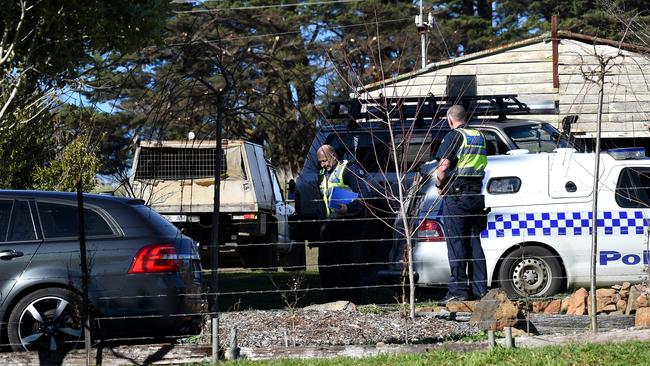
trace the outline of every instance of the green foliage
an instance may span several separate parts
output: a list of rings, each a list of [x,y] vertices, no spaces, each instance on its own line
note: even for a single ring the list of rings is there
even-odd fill
[[[348,3],[316,4],[304,7],[270,7],[230,10],[242,6],[240,1],[198,2],[192,9],[201,12],[179,13],[169,19],[163,37],[166,47],[150,47],[128,56],[107,60],[108,66],[92,76],[94,83],[103,87],[88,93],[90,101],[115,103],[120,112],[113,116],[120,121],[130,120],[133,132],[145,139],[183,139],[191,131],[195,133],[198,141],[215,138],[216,125],[222,124],[225,138],[243,138],[264,144],[267,155],[282,170],[297,173],[300,169],[321,115],[316,107],[326,101],[324,97],[346,95],[362,84],[383,78],[384,74],[411,70],[417,55],[417,39],[409,37],[412,5],[410,1],[369,1]],[[382,22],[397,17],[399,21]],[[338,75],[350,75],[346,80]]]
[[[66,83],[65,78],[73,77],[81,71],[80,67],[88,62],[90,53],[105,54],[113,52],[125,53],[135,51],[155,37],[161,34],[163,24],[161,20],[168,12],[169,1],[161,0],[114,0],[109,2],[100,0],[38,1],[24,0],[25,7],[21,7],[21,1],[11,0],[0,0],[0,28],[5,30],[8,40],[16,39],[14,50],[15,55],[10,61],[0,65],[0,70],[5,71],[21,65],[27,65],[37,70],[29,78],[50,85],[61,85]]]
[[[0,187],[7,188],[23,189],[31,186],[34,167],[43,165],[56,149],[61,149],[60,141],[53,141],[54,130],[66,130],[56,121],[57,115],[56,105],[63,88],[74,88],[86,73],[94,60],[134,51],[160,37],[169,7],[169,0],[118,0],[109,2],[98,0],[84,1],[78,0],[60,1],[0,0],[0,52]]]
[[[95,174],[100,170],[100,162],[97,156],[88,148],[87,138],[79,137],[66,146],[62,153],[61,158],[51,162],[49,166],[36,168],[33,174],[34,188],[41,190],[66,191],[76,191],[76,181],[81,177],[82,185],[84,191],[90,191],[95,187],[96,183]]]
[[[31,177],[34,167],[42,164],[52,152],[52,140],[53,124],[48,121],[50,114],[46,111],[39,111],[37,105],[26,104],[0,119],[0,188],[7,189],[23,189],[31,185]],[[15,96],[24,100],[29,100],[30,96],[26,90],[21,88]],[[0,108],[8,98],[0,81]]]
[[[482,342],[487,340],[488,338],[487,332],[484,330],[479,330],[477,331],[471,335],[461,337],[457,339],[449,339],[448,341],[470,342]],[[500,335],[495,333],[495,337],[500,337]],[[496,332],[499,333],[501,332]]]
[[[228,0],[171,4],[170,0],[62,1],[24,1],[28,8],[21,19],[21,0],[1,0],[0,30],[7,34],[6,40],[17,40],[10,58],[0,64],[0,109],[6,106],[5,116],[0,117],[0,186],[24,189],[31,184],[31,169],[46,162],[54,149],[61,149],[66,142],[52,140],[53,128],[77,131],[74,120],[65,116],[67,107],[53,108],[59,97],[49,92],[66,87],[83,93],[91,105],[107,102],[113,109],[107,113],[86,111],[96,123],[89,133],[92,141],[104,136],[97,151],[102,163],[101,173],[126,177],[132,150],[130,143],[136,134],[145,139],[179,139],[194,131],[199,141],[215,138],[216,125],[223,124],[224,138],[243,138],[264,144],[267,155],[281,171],[296,174],[301,168],[315,130],[322,124],[324,107],[331,99],[345,97],[364,85],[415,70],[420,66],[420,38],[412,21],[418,11],[411,0],[373,0],[353,2],[313,2],[304,6],[273,6],[274,2]],[[641,0],[580,1],[484,0],[424,1],[424,6],[433,8],[435,23],[429,32],[428,59],[429,63],[537,35],[549,29],[551,16],[559,14],[560,29],[617,39],[623,34],[622,16],[649,10],[650,4]],[[18,95],[10,101],[13,89]]]

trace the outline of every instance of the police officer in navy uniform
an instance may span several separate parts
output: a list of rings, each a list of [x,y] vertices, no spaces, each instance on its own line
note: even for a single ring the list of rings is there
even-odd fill
[[[325,294],[330,301],[343,299],[355,301],[359,300],[360,289],[356,287],[363,285],[362,271],[359,264],[362,257],[361,251],[362,247],[361,240],[365,235],[365,218],[366,210],[362,199],[368,195],[365,179],[365,173],[362,169],[346,160],[339,161],[335,151],[330,145],[322,145],[316,153],[320,168],[320,189],[323,201],[323,209],[322,216],[324,223],[321,228],[321,240],[318,260],[321,285],[325,289],[337,287],[352,287],[351,289],[335,290],[326,290]],[[331,207],[330,200],[334,188],[353,191],[358,194],[359,198],[347,204],[340,204],[336,207]]]
[[[460,301],[483,297],[487,291],[487,274],[485,256],[480,241],[480,233],[485,227],[485,204],[484,197],[481,193],[484,171],[487,161],[485,138],[478,130],[466,127],[467,112],[462,105],[453,105],[447,111],[447,121],[452,130],[445,135],[435,157],[439,162],[436,175],[438,192],[443,198],[443,211],[448,253],[448,258],[451,271],[447,293],[441,302]]]

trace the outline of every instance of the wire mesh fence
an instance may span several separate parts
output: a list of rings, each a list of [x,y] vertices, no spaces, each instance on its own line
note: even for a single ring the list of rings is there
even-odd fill
[[[181,278],[164,273],[148,273],[150,287],[137,294],[130,289],[139,283],[139,275],[129,273],[129,265],[109,270],[99,264],[106,258],[118,258],[133,248],[123,243],[108,244],[105,238],[91,236],[87,238],[90,277],[91,331],[93,344],[169,342],[208,344],[213,341],[209,335],[210,319],[217,317],[228,319],[219,330],[221,347],[227,346],[230,329],[240,328],[240,339],[251,344],[304,345],[306,341],[316,345],[351,341],[338,339],[331,334],[351,332],[310,313],[304,307],[340,300],[351,301],[366,316],[390,312],[391,319],[376,321],[385,323],[384,334],[391,342],[438,341],[446,337],[428,333],[419,327],[443,327],[442,323],[423,325],[422,320],[410,320],[407,314],[409,283],[405,230],[396,223],[399,219],[385,216],[364,218],[309,219],[303,221],[319,226],[342,222],[347,226],[338,226],[349,232],[318,233],[319,240],[289,243],[303,248],[305,257],[298,265],[280,261],[280,250],[259,250],[260,255],[274,255],[268,265],[249,267],[243,265],[219,268],[181,267],[191,262],[192,254],[164,253],[151,261],[176,261],[179,267],[168,270],[201,282],[198,291],[179,286]],[[19,274],[4,272],[0,283],[13,282],[18,294],[6,291],[9,300],[2,323],[5,336],[2,345],[16,348],[48,338],[48,343],[40,346],[57,350],[79,345],[83,333],[77,322],[80,315],[78,249],[60,244],[60,240],[44,240],[38,248],[32,248],[31,261]],[[525,321],[537,313],[544,313],[551,302],[559,302],[558,314],[563,311],[574,288],[589,286],[590,242],[577,235],[542,242],[524,234],[496,237],[502,244],[484,236],[482,243],[487,265],[488,285],[492,288],[503,288],[523,313]],[[647,247],[647,231],[630,230],[625,236],[605,234],[606,222],[597,222],[603,237],[596,262],[598,287],[611,290],[599,294],[598,313],[631,314],[648,299],[648,288],[635,285],[647,283],[650,252]],[[433,309],[444,295],[449,282],[448,240],[452,239],[444,229],[444,217],[435,217],[442,225],[442,232],[432,241],[431,227],[424,227],[422,214],[407,216],[411,233],[417,304],[421,309]],[[240,327],[245,321],[229,314],[252,314],[263,310],[276,320],[267,322],[269,340],[264,341],[259,332]],[[30,271],[29,265],[51,263],[67,257],[68,270],[44,276],[36,271]],[[236,255],[240,248],[279,248],[288,242],[275,241],[237,243],[234,251],[222,251],[221,255]],[[362,336],[352,337],[353,342],[376,343],[381,336],[361,332]],[[159,327],[174,327],[174,334],[158,333],[140,334],[140,330]],[[345,253],[333,258],[323,258],[323,250]],[[554,325],[555,331],[575,330],[575,325]],[[584,296],[581,315],[586,316],[591,310]],[[218,310],[211,311],[207,303],[217,298]],[[218,288],[211,288],[212,276],[218,276]],[[469,269],[476,258],[457,259],[467,263]],[[168,307],[150,307],[157,302],[175,305]],[[472,286],[471,278],[458,285]],[[380,227],[392,218],[391,227]],[[200,243],[209,250],[212,244]],[[184,238],[177,231],[176,240]],[[647,226],[645,216],[639,219]],[[58,338],[51,332],[56,327]]]

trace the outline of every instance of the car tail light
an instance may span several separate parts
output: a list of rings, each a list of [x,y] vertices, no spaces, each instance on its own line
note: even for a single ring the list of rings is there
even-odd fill
[[[128,272],[130,274],[149,273],[172,272],[179,272],[178,258],[175,247],[171,244],[151,244],[140,249],[134,258],[131,266]]]
[[[418,229],[415,237],[422,241],[431,242],[437,242],[444,241],[445,239],[441,225],[438,221],[429,219],[425,219],[421,224]]]
[[[236,220],[256,220],[257,218],[257,214],[255,213],[246,213],[242,215],[233,215],[232,218]]]

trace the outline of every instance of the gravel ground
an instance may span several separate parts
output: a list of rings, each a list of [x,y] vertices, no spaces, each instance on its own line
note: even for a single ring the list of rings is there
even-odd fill
[[[272,310],[270,311],[249,311],[222,313],[220,317],[220,343],[227,346],[232,328],[236,326],[238,333],[238,346],[243,347],[255,347],[284,346],[287,333],[288,345],[305,346],[334,345],[372,345],[380,343],[404,343],[407,336],[410,343],[431,343],[449,339],[454,339],[475,334],[478,329],[466,323],[440,319],[429,316],[419,316],[413,321],[408,321],[397,312],[391,312],[378,314],[355,311],[329,311],[299,310],[292,314],[288,311]]]

